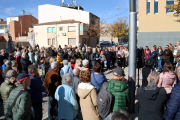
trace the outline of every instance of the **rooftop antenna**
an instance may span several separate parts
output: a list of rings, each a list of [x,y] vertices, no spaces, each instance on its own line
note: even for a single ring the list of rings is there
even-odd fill
[[[64,0],[62,0],[62,6],[64,6]]]

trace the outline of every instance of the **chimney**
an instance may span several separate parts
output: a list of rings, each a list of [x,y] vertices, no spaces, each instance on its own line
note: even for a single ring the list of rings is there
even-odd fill
[[[23,15],[25,15],[25,11],[23,9]]]
[[[2,22],[4,20],[0,18],[0,22]]]

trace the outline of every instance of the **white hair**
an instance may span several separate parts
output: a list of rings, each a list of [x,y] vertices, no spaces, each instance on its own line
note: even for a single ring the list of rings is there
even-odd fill
[[[8,65],[12,62],[10,60],[6,60],[5,64]]]
[[[72,75],[69,73],[65,73],[62,78],[62,84],[70,84],[67,82],[72,80]]]
[[[79,71],[80,72],[79,68],[74,68],[73,73],[74,75],[78,75]]]
[[[58,62],[54,61],[51,63],[51,69],[55,69],[58,65]]]
[[[63,60],[63,64],[66,65],[68,65],[68,60]]]
[[[10,61],[12,62],[12,67],[14,67],[16,63],[16,61],[14,60]]]
[[[82,62],[83,66],[87,66],[89,63],[90,62],[86,59],[85,58]]]

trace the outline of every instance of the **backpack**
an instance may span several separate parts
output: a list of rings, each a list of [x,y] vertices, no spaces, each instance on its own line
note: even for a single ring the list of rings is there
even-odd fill
[[[111,106],[113,95],[108,92],[107,89],[107,82],[104,82],[103,87],[103,88],[99,93],[97,97],[97,101],[98,111],[101,117],[106,117],[110,114],[111,110]]]

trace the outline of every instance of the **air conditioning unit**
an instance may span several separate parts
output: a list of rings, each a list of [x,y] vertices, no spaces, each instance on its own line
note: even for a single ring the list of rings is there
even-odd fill
[[[67,33],[62,33],[63,36],[67,35],[65,34]]]

